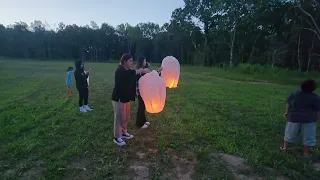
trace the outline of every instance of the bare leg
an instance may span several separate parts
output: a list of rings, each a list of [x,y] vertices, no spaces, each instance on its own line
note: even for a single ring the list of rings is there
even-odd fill
[[[283,145],[282,150],[285,151],[288,149],[288,142],[286,141],[284,141]]]
[[[310,155],[311,153],[310,154],[311,147],[309,146],[304,146],[304,154],[306,155]]]
[[[72,87],[69,87],[70,91],[70,96],[73,97],[73,94]]]
[[[70,87],[67,87],[67,92],[69,98],[70,96]]]
[[[127,128],[128,122],[130,118],[130,102],[126,103],[125,104],[125,118],[123,124],[122,132],[123,134],[127,133]]]

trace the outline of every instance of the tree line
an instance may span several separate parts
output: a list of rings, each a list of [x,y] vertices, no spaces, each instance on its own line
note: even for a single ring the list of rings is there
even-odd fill
[[[59,24],[55,29],[49,28],[45,23],[36,20],[29,25],[24,22],[17,22],[6,27],[0,24],[0,56],[8,58],[43,59],[59,59],[63,60],[72,59],[81,59],[91,61],[106,61],[119,58],[124,53],[130,53],[134,56],[143,55],[153,62],[160,62],[166,55],[173,55],[183,64],[210,66],[235,66],[240,63],[251,63],[295,69],[303,71],[318,70],[320,65],[320,0],[226,0],[222,1],[216,0],[184,0],[185,6],[174,10],[170,21],[162,26],[151,22],[139,24],[135,26],[126,23],[114,27],[106,23],[99,26],[93,21],[85,26]]]

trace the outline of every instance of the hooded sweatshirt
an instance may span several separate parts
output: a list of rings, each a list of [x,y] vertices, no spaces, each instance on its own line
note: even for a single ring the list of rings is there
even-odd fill
[[[84,61],[78,60],[80,61],[76,61],[75,64],[76,69],[74,73],[76,84],[77,89],[81,89],[88,88],[87,80],[88,76],[89,75],[86,75],[84,71],[84,67],[81,67],[81,66],[83,62]]]

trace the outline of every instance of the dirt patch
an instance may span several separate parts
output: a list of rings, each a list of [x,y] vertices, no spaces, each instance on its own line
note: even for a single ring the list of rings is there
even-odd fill
[[[149,178],[149,169],[146,165],[136,164],[135,165],[131,165],[130,168],[130,169],[134,171],[135,175],[133,178],[133,180],[148,180]]]
[[[194,173],[194,169],[197,162],[196,157],[194,154],[188,151],[178,152],[174,150],[169,148],[165,153],[166,159],[169,161],[164,166],[163,159],[160,159],[154,162],[149,161],[146,157],[147,153],[140,152],[136,153],[137,160],[133,161],[132,165],[128,168],[133,172],[133,176],[130,176],[135,180],[148,180],[152,176],[150,167],[154,169],[157,168],[164,167],[163,171],[161,171],[160,177],[157,177],[161,180],[175,179],[176,180],[191,180]],[[148,153],[154,153],[149,150]]]
[[[91,162],[90,160],[85,158],[76,157],[72,159],[68,162],[67,170],[68,168],[68,174],[64,174],[66,175],[62,178],[67,180],[71,179],[75,179],[80,180],[90,179],[90,174],[88,170],[88,166],[89,167]],[[62,171],[66,170],[62,168],[61,171]]]
[[[36,179],[40,179],[43,175],[43,173],[44,169],[40,167],[35,167],[22,174],[22,179],[25,180]]]
[[[135,142],[134,148],[130,152],[131,161],[129,167],[129,169],[130,179],[137,180],[148,180],[150,175],[150,166],[149,154],[153,155],[158,152],[154,135],[149,129],[140,129],[135,133],[134,144]]]
[[[319,172],[320,170],[320,163],[314,163],[312,166],[314,170]]]
[[[164,180],[167,179],[186,180],[190,180],[194,179],[192,177],[194,173],[194,169],[197,162],[196,155],[188,151],[178,152],[174,150],[169,148],[166,153],[169,161],[169,166],[165,169],[163,175],[159,178]]]
[[[267,178],[263,177],[254,173],[252,169],[247,163],[247,161],[243,158],[226,154],[222,153],[211,153],[210,156],[213,162],[222,162],[226,167],[232,174],[235,180],[262,180]],[[276,178],[274,179],[281,180],[285,180],[289,179],[281,175],[275,170],[271,168],[265,168],[265,171],[268,172],[269,176],[272,176]]]
[[[148,151],[152,153],[157,153],[159,151],[155,148],[150,148]]]
[[[139,159],[144,159],[147,154],[146,153],[138,152],[135,154],[137,155]]]
[[[69,161],[69,163],[68,168],[73,169],[86,169],[87,166],[89,166],[91,161],[88,159],[77,157]]]
[[[195,154],[194,154],[187,150],[185,150],[178,152],[170,148],[165,151],[159,151],[156,145],[156,138],[154,133],[152,133],[152,128],[140,130],[136,133],[135,140],[135,148],[130,154],[131,158],[131,162],[129,166],[130,172],[132,179],[137,180],[157,179],[161,179],[168,180],[166,179],[185,180],[191,180],[194,173],[194,169],[197,161]]]

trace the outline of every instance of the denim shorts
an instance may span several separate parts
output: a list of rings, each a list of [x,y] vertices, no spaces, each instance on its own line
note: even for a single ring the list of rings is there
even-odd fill
[[[302,140],[304,145],[307,146],[315,146],[316,144],[316,123],[299,123],[287,122],[285,130],[285,135],[284,140],[290,143],[294,143],[298,140],[300,132],[302,135]]]

